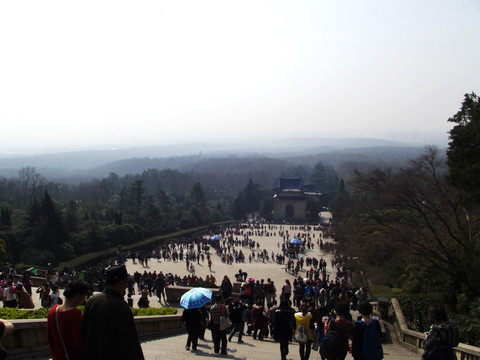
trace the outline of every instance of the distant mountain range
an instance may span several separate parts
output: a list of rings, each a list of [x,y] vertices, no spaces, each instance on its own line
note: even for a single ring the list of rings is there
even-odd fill
[[[406,159],[416,157],[423,151],[423,147],[415,146],[410,144],[386,140],[358,138],[342,139],[310,138],[286,138],[273,143],[244,144],[240,143],[234,144],[206,143],[186,144],[95,150],[85,150],[32,155],[0,156],[0,175],[7,177],[16,176],[19,169],[29,166],[35,167],[37,171],[46,177],[55,179],[105,177],[112,171],[120,175],[140,173],[149,168],[164,169],[168,168],[184,171],[190,171],[201,167],[201,163],[206,161],[211,162],[215,159],[236,158],[259,158],[263,157],[281,159],[295,162],[313,164],[319,161],[330,163],[335,166],[340,162],[350,160],[376,162],[389,161],[402,162]]]

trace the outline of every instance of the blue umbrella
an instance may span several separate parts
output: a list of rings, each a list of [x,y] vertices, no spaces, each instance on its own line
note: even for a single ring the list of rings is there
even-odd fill
[[[212,295],[212,291],[201,287],[197,287],[190,290],[183,294],[180,300],[180,305],[186,309],[199,308],[201,307],[211,300]]]
[[[289,243],[294,244],[301,244],[302,242],[302,241],[296,238],[293,239],[289,241],[291,242]]]
[[[215,235],[211,237],[210,240],[213,240],[217,241],[221,240],[221,236],[217,235]]]

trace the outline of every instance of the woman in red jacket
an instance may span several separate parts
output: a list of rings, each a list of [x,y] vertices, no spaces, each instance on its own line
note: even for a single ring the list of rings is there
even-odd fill
[[[64,304],[53,306],[48,315],[47,324],[47,337],[53,360],[62,360],[67,359],[66,351],[70,360],[82,360],[86,359],[85,348],[85,340],[82,334],[82,312],[76,308],[83,303],[89,291],[89,287],[87,283],[78,279],[67,284],[63,294],[65,298]],[[56,316],[58,316],[58,328],[57,325]]]
[[[258,339],[263,340],[265,332],[267,325],[266,312],[263,304],[263,300],[259,299],[256,305],[252,310],[252,317],[253,331],[254,329],[253,335],[253,339],[257,339],[257,332],[258,334]]]

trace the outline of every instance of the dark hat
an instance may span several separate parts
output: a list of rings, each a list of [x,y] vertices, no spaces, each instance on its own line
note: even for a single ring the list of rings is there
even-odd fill
[[[108,267],[105,271],[105,282],[108,284],[112,285],[116,284],[119,280],[124,280],[128,279],[128,274],[125,265],[115,265]]]

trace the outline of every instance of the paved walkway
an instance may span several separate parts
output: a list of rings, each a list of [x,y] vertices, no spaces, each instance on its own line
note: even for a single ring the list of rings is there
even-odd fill
[[[270,360],[280,358],[279,344],[275,343],[271,338],[260,341],[248,336],[244,337],[245,344],[238,344],[235,336],[232,342],[228,344],[228,356],[214,355],[210,332],[206,332],[206,341],[200,341],[198,352],[185,351],[186,334],[141,342],[146,360],[192,359],[202,357],[222,357],[230,359],[241,359]],[[255,259],[249,262],[247,257],[251,252],[246,248],[241,248],[247,258],[246,262],[230,265],[221,262],[217,255],[212,256],[213,264],[211,272],[205,262],[195,263],[196,275],[204,278],[208,275],[214,275],[219,286],[225,274],[233,282],[239,269],[247,272],[249,277],[257,279],[265,279],[270,278],[274,281],[277,288],[277,297],[286,278],[293,282],[294,276],[285,271],[285,266],[278,264],[273,261],[264,261]],[[189,274],[184,262],[161,261],[151,260],[146,267],[138,263],[127,262],[127,268],[130,274],[136,272],[169,272],[182,276]],[[277,225],[275,229],[266,231],[275,232],[275,236],[261,236],[253,235],[249,238],[258,242],[261,250],[266,249],[270,255],[280,253],[283,240],[279,235],[279,230],[287,230],[292,237],[303,230],[287,225]],[[420,355],[405,348],[397,343],[394,335],[384,346],[385,359],[400,360],[420,359]],[[313,249],[306,250],[304,256],[314,257],[326,259],[328,272],[333,280],[335,276],[330,263],[332,255],[321,250],[317,244],[322,232],[312,230],[310,234],[315,245]],[[300,359],[297,343],[291,343],[288,359]],[[168,304],[160,303],[157,298],[154,296],[149,298],[151,307],[161,307]],[[317,352],[312,352],[310,359],[316,360],[321,358]],[[138,293],[134,297],[134,307],[137,307]],[[38,303],[38,297],[34,295],[34,301]],[[347,355],[347,359],[352,359],[351,355]],[[326,239],[327,243],[332,239]],[[182,309],[178,309],[180,314]]]
[[[244,343],[241,344],[237,343],[237,337],[234,337],[232,342],[229,342],[227,348],[228,355],[221,355],[213,353],[213,344],[209,331],[206,331],[205,341],[200,340],[197,352],[185,350],[187,335],[185,334],[167,337],[159,339],[143,341],[142,347],[146,360],[179,360],[188,359],[217,358],[245,360],[269,360],[280,359],[280,355],[279,344],[274,342],[271,338],[265,339],[263,341],[255,340],[250,336],[243,336]],[[403,347],[395,341],[387,340],[387,343],[383,344],[385,360],[416,360],[420,359],[420,355]],[[293,341],[289,346],[289,353],[287,360],[299,360],[300,356],[298,350],[298,345]],[[312,360],[321,360],[318,351],[312,351],[310,358]],[[348,354],[345,360],[353,360],[352,356]],[[47,360],[52,358],[36,358],[36,360]]]
[[[243,359],[266,360],[280,359],[280,355],[279,344],[274,342],[271,338],[262,341],[256,340],[249,336],[243,336],[244,344],[238,344],[236,336],[228,345],[227,349],[228,355],[218,355],[213,352],[213,343],[209,332],[207,330],[205,342],[200,339],[197,352],[185,350],[185,346],[187,335],[180,335],[154,340],[142,342],[142,346],[146,360],[160,360],[201,359],[207,357],[233,359]],[[385,360],[416,360],[420,359],[420,354],[407,349],[395,342],[389,341],[383,345]],[[292,360],[299,360],[300,356],[298,350],[298,345],[292,341],[289,346],[289,354],[287,359]],[[319,353],[312,350],[310,360],[321,360]],[[348,354],[346,360],[352,360],[352,356]]]
[[[212,268],[210,272],[205,258],[204,262],[200,261],[194,263],[195,269],[195,275],[204,279],[208,275],[216,277],[216,284],[220,285],[225,275],[227,275],[232,283],[235,282],[235,275],[240,269],[256,280],[271,278],[274,282],[277,289],[277,298],[280,294],[281,288],[287,278],[292,283],[295,277],[291,274],[285,271],[285,266],[277,263],[271,259],[272,251],[275,255],[281,253],[281,247],[283,243],[283,239],[279,234],[280,231],[288,231],[291,239],[299,233],[305,233],[305,230],[300,230],[298,226],[282,225],[274,225],[274,229],[268,230],[270,236],[249,235],[250,239],[258,242],[259,246],[253,253],[246,247],[237,246],[236,250],[242,250],[246,258],[245,263],[237,263],[229,264],[223,263],[218,255],[214,254],[211,255],[212,263]],[[191,273],[187,270],[185,261],[177,261],[177,262],[152,259],[148,262],[148,266],[144,266],[138,262],[134,263],[129,259],[126,263],[128,271],[131,275],[136,271],[141,273],[145,272],[159,272],[176,274],[182,277]],[[336,279],[330,263],[333,257],[330,253],[321,250],[317,243],[323,232],[311,229],[309,232],[314,244],[314,249],[306,249],[300,256],[323,258],[327,260],[327,273],[331,279]],[[265,249],[268,253],[270,259],[263,261],[256,256],[258,250],[262,251]],[[150,306],[155,307],[159,307],[165,304],[158,304],[158,299],[155,297],[150,297]],[[138,293],[133,296],[134,302],[135,308],[139,297]],[[255,255],[250,263],[247,257],[251,254]],[[306,267],[299,275],[305,277]],[[329,238],[323,240],[327,242],[333,241]],[[243,239],[243,236],[238,235],[238,239]]]
[[[142,346],[146,360],[160,360],[199,359],[207,357],[219,358],[267,360],[280,359],[279,344],[274,342],[271,338],[262,341],[256,340],[249,336],[244,336],[244,344],[238,344],[236,336],[228,345],[228,355],[218,355],[213,352],[213,346],[209,330],[205,335],[206,340],[199,342],[198,351],[194,352],[185,350],[187,335],[180,335],[142,342]],[[245,263],[229,265],[221,262],[218,256],[212,255],[213,262],[212,271],[210,272],[206,263],[195,264],[196,270],[196,275],[204,278],[208,275],[215,275],[218,285],[226,274],[233,283],[235,276],[240,268],[248,273],[248,276],[258,279],[264,279],[271,278],[276,284],[278,296],[285,279],[293,281],[294,277],[285,271],[285,267],[272,261],[263,262],[255,259],[250,263],[248,259],[249,251],[245,248],[241,248],[247,258]],[[144,268],[140,263],[133,264],[129,261],[127,265],[129,272],[157,271],[170,272],[182,276],[188,274],[186,269],[185,262],[158,261],[154,260],[148,264],[148,268]],[[283,240],[278,234],[280,229],[287,230],[292,237],[303,230],[287,225],[278,225],[270,232],[276,232],[276,236],[261,236],[253,235],[249,238],[260,243],[260,250],[266,249],[270,255],[272,251],[276,254],[282,251],[278,244],[282,245]],[[408,360],[419,359],[420,355],[403,347],[396,342],[395,334],[391,335],[384,346],[385,359],[400,360]],[[317,242],[321,235],[321,231],[313,231],[309,232],[314,241],[315,247],[306,251],[305,256],[325,258],[328,264],[327,269],[332,279],[334,279],[334,272],[330,264],[332,255],[320,249]],[[290,343],[290,349],[289,360],[300,359],[297,343]],[[154,296],[150,300],[150,306],[161,306]],[[310,359],[315,360],[320,360],[319,352],[312,352]],[[347,359],[353,359],[351,355],[347,355]],[[328,243],[332,239],[323,239]]]

